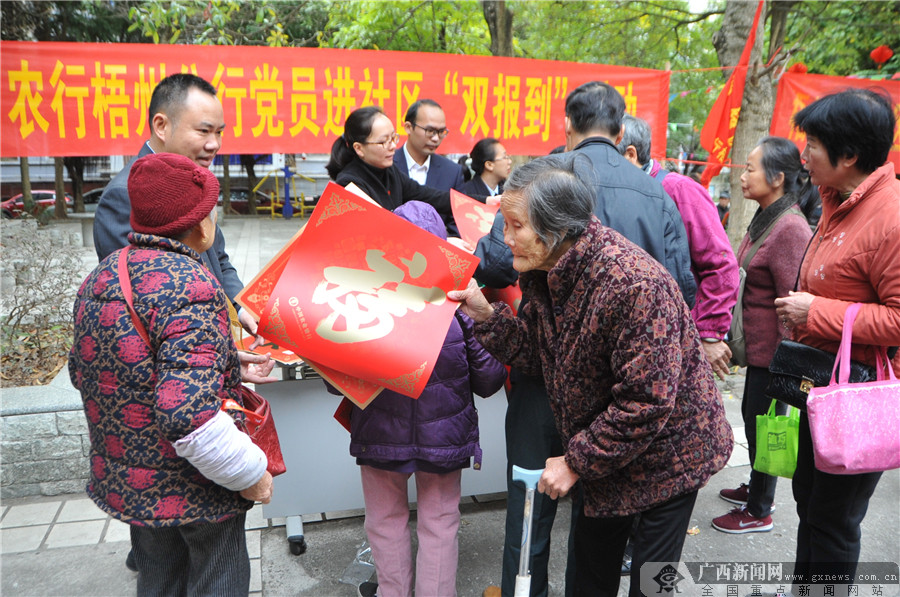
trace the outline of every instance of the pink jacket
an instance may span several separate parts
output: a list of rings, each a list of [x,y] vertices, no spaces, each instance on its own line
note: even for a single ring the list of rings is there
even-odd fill
[[[832,188],[820,187],[823,211],[819,227],[802,265],[800,289],[816,296],[811,305],[806,325],[797,327],[794,334],[796,340],[833,352],[838,350],[845,309],[853,302],[864,303],[854,323],[852,358],[874,365],[875,359],[871,345],[900,346],[900,186],[892,163],[887,163],[875,171],[841,203],[839,192]],[[900,352],[893,360],[894,371],[900,375]]]
[[[745,336],[747,361],[749,365],[767,368],[781,339],[790,336],[789,330],[778,322],[774,302],[775,298],[787,295],[794,287],[804,250],[811,236],[811,232],[806,219],[798,213],[787,213],[777,222],[748,265],[743,298],[743,325]],[[738,249],[738,263],[742,265],[753,242],[748,231]]]
[[[687,233],[691,262],[691,270],[697,284],[696,302],[691,312],[695,324],[702,338],[723,339],[731,324],[731,312],[736,302],[739,279],[737,262],[726,233],[718,217],[718,211],[704,188],[693,180],[681,174],[669,172],[661,181],[663,188],[676,204],[682,218]],[[656,177],[662,167],[654,159],[649,175]]]

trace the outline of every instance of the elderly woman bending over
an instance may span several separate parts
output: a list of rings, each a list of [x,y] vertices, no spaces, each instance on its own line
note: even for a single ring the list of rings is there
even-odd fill
[[[650,256],[593,216],[593,194],[576,174],[591,168],[572,155],[541,158],[516,169],[508,181],[500,205],[505,220],[504,241],[510,247],[527,304],[516,318],[504,303],[489,305],[475,285],[449,294],[476,323],[476,336],[499,360],[545,379],[553,411],[566,449],[564,456],[548,459],[538,489],[553,499],[566,494],[580,478],[584,493],[583,511],[575,529],[576,595],[616,596],[623,553],[636,514],[642,515],[635,534],[630,596],[640,595],[640,572],[643,562],[678,561],[697,492],[728,460],[734,443],[724,408],[688,308],[674,279]]]

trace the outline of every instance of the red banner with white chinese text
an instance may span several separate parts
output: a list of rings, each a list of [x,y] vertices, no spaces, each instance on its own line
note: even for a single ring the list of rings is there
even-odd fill
[[[651,127],[654,158],[665,156],[668,109],[669,73],[665,71],[581,63],[480,56],[383,51],[241,46],[214,46],[1,41],[0,62],[3,83],[0,152],[1,157],[132,155],[149,135],[147,110],[153,87],[163,76],[190,71],[212,82],[223,104],[227,125],[222,154],[327,153],[353,108],[380,104],[403,136],[402,119],[411,102],[428,97],[443,105],[451,133],[440,146],[441,153],[466,153],[483,137],[498,137],[511,154],[542,155],[564,142],[564,104],[567,94],[582,83],[598,79],[614,85],[624,96],[628,112],[647,120]]]
[[[900,121],[900,80],[876,80],[785,72],[779,81],[776,103],[769,134],[787,138],[793,141],[802,152],[805,146],[805,134],[795,128],[792,119],[794,114],[822,96],[852,88],[882,88],[890,94],[895,115]],[[894,163],[896,172],[900,172],[900,127],[897,127],[888,160]]]

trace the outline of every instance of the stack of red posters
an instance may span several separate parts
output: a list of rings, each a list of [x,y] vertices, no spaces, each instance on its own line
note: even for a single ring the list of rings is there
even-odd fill
[[[465,288],[479,259],[334,183],[328,184],[307,224],[236,298],[240,304],[260,318],[259,332],[269,342],[300,356],[360,407],[365,407],[384,387],[414,398],[420,395],[431,374],[458,303],[446,299],[447,291]]]

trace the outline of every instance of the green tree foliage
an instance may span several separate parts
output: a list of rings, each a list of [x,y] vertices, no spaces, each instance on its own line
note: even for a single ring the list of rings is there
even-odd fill
[[[786,44],[802,37],[802,49],[793,61],[804,61],[810,73],[840,76],[857,74],[865,76],[890,76],[900,71],[900,1],[867,2],[809,0],[796,3],[787,26]],[[872,50],[881,45],[886,45],[894,51],[894,55],[879,71],[869,55]]]
[[[723,81],[721,73],[713,69],[719,66],[710,38],[718,25],[721,9],[712,3],[705,13],[690,13],[687,2],[675,1],[555,2],[531,2],[520,0],[513,6],[516,13],[514,31],[522,57],[572,61],[671,70],[669,122],[678,123],[669,130],[668,156],[678,155],[679,151],[696,152],[699,148],[699,131]]]
[[[490,55],[490,37],[480,4],[475,0],[421,0],[384,2],[372,0],[333,2],[330,12],[327,29],[321,40],[321,47],[356,49],[372,49],[482,55]]]
[[[43,41],[108,42],[116,42],[120,43],[141,41],[139,35],[128,32],[130,23],[127,18],[127,13],[122,7],[130,2],[113,2],[95,0],[71,1],[61,1],[15,0],[0,2],[3,17],[0,21],[0,38],[7,40]]]
[[[208,45],[256,45],[277,47],[292,46],[316,46],[327,18],[330,3],[317,0],[290,2],[277,2],[265,0],[180,0],[172,1],[146,0],[127,4],[128,19],[131,23],[129,31],[139,31],[145,40],[149,38],[154,43],[184,43]]]

